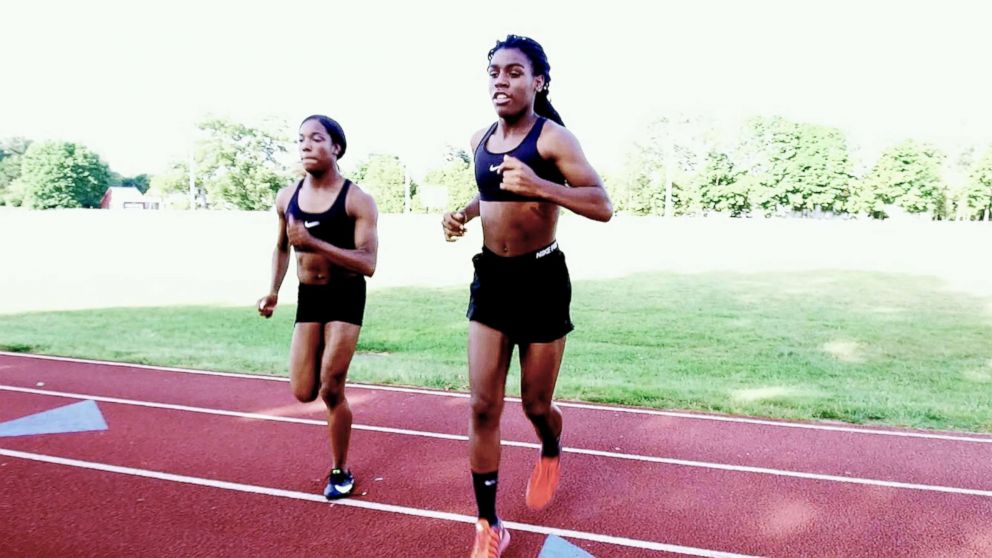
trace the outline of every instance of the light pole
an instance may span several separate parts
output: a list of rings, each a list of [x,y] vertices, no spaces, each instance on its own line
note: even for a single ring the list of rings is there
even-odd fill
[[[403,164],[404,180],[404,213],[410,213],[412,208],[411,207],[411,200],[410,181],[409,172],[407,166]]]
[[[673,141],[671,124],[669,121],[666,125],[664,156],[665,187],[665,201],[664,218],[670,218],[673,216],[672,199],[672,178],[674,142]]]
[[[190,149],[188,168],[189,190],[189,197],[190,209],[196,209],[196,193],[195,170],[195,158],[194,149]]]

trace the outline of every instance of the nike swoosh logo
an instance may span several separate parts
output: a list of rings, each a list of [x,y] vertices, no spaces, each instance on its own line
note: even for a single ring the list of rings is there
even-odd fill
[[[485,486],[489,487],[493,486],[497,484],[497,481],[493,480],[487,480],[483,482]]]
[[[311,228],[316,226],[320,224],[320,222],[318,221],[305,221],[304,224],[305,228]]]
[[[353,489],[354,483],[347,483],[345,484],[335,484],[334,487],[338,492],[343,493],[349,493]]]
[[[497,165],[490,165],[489,170],[492,172],[496,172],[499,170],[499,166]]]

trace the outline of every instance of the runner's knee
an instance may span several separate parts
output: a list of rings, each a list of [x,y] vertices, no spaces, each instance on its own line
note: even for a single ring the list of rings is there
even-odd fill
[[[325,369],[321,375],[321,384],[319,390],[319,397],[329,408],[333,409],[345,401],[344,391],[347,369]]]
[[[551,411],[551,400],[546,398],[540,397],[526,396],[522,398],[522,403],[525,414],[530,420],[541,419],[549,415]]]
[[[475,426],[485,428],[498,426],[502,408],[502,402],[483,394],[472,394],[471,401],[472,419]]]
[[[316,400],[319,394],[317,387],[303,386],[294,386],[293,391],[294,398],[303,403],[308,403]]]

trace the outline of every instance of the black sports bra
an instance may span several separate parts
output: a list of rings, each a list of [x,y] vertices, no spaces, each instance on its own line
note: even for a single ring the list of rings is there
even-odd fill
[[[287,213],[303,223],[311,235],[340,248],[355,249],[355,220],[347,215],[346,206],[346,200],[351,182],[346,179],[339,193],[329,209],[321,213],[311,213],[303,211],[298,205],[298,197],[304,181],[300,181],[287,207]]]
[[[502,177],[495,169],[503,162],[504,155],[510,155],[520,160],[533,169],[538,176],[546,180],[564,185],[566,180],[554,163],[541,157],[537,148],[537,142],[546,121],[545,117],[539,117],[525,137],[517,147],[505,153],[491,153],[486,147],[487,142],[495,131],[498,123],[494,123],[485,134],[476,149],[475,156],[475,175],[481,201],[544,201],[538,198],[533,198],[500,189]]]

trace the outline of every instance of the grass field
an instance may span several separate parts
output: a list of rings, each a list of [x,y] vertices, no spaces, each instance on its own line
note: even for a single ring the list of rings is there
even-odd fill
[[[992,432],[992,297],[947,289],[945,282],[934,278],[860,271],[636,273],[620,278],[575,280],[572,317],[579,328],[570,336],[557,396],[570,399],[792,418],[824,419]],[[199,368],[284,374],[294,307],[280,307],[272,320],[260,319],[250,306],[178,306],[0,314],[0,349]],[[353,380],[461,389],[466,388],[466,287],[391,287],[370,291],[365,327],[351,375]],[[508,391],[517,393],[518,373],[514,365]]]
[[[579,329],[570,336],[558,396],[574,399],[794,418],[827,419],[992,432],[992,261],[986,256],[992,243],[992,227],[981,223],[637,218],[621,216],[604,225],[564,214],[558,230],[575,285],[573,317]],[[0,349],[221,370],[285,373],[296,286],[292,268],[281,293],[283,305],[271,321],[258,318],[251,305],[267,288],[275,219],[271,214],[239,212],[0,211]],[[466,383],[466,296],[471,273],[470,258],[482,242],[477,223],[471,223],[466,238],[455,244],[442,242],[437,215],[382,215],[379,266],[370,286],[366,325],[352,373],[353,380],[463,389]],[[516,392],[516,371],[508,384]]]

